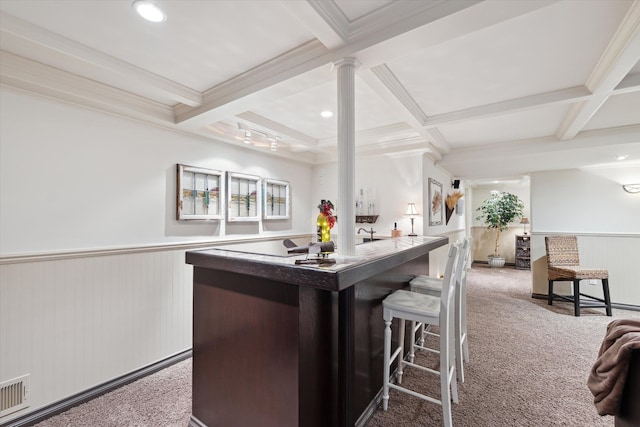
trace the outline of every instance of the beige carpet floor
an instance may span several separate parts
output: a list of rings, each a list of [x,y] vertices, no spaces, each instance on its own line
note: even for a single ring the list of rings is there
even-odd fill
[[[459,403],[453,406],[453,422],[455,426],[613,426],[613,417],[598,417],[586,381],[611,318],[604,315],[602,309],[584,309],[581,317],[574,318],[572,304],[556,303],[550,308],[544,300],[531,299],[531,272],[508,268],[496,269],[474,265],[468,276],[468,329],[471,360],[465,366],[466,381],[459,385]],[[80,426],[137,426],[152,427],[187,426],[191,408],[191,358],[39,423],[37,427]],[[376,410],[366,427],[425,426],[442,426],[441,407],[392,390],[388,411]],[[439,394],[438,379],[419,371],[409,369],[405,371],[403,384],[423,392]],[[640,317],[640,312],[613,309],[614,318]],[[438,361],[422,353],[417,358],[423,363],[435,365]]]

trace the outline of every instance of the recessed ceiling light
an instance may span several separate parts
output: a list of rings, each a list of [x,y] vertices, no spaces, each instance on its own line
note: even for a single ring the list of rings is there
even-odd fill
[[[329,118],[333,116],[333,112],[326,110],[321,112],[321,116],[325,118]]]
[[[626,155],[620,155],[616,157],[616,160],[621,161],[627,159],[629,156],[625,154]]]
[[[151,22],[162,22],[166,21],[167,17],[163,10],[159,8],[156,4],[150,1],[146,0],[136,0],[131,4],[137,13],[145,19]]]

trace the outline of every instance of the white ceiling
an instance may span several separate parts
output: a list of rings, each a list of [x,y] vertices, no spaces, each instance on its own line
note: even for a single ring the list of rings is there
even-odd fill
[[[337,90],[333,62],[353,56],[360,62],[356,74],[356,149],[359,156],[424,153],[456,177],[464,179],[512,178],[534,171],[612,164],[619,154],[629,155],[625,162],[640,165],[640,0],[511,1],[439,0],[155,0],[169,17],[164,23],[152,24],[136,15],[129,0],[0,0],[0,78],[4,86],[38,93],[243,146],[244,127],[279,137],[279,149],[272,153],[263,134],[253,132],[256,150],[313,164],[336,159],[337,116],[327,119],[320,117],[322,109],[336,112]]]

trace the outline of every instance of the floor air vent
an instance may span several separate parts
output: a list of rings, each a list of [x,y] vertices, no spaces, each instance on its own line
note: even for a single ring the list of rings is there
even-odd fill
[[[0,419],[6,415],[29,406],[29,375],[25,375],[14,379],[0,383]]]

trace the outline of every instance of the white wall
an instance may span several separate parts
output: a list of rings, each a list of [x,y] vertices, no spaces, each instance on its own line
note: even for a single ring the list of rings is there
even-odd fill
[[[638,292],[637,265],[640,260],[640,194],[630,194],[623,191],[622,184],[640,182],[640,163],[598,168],[535,173],[531,175],[531,219],[533,228],[532,251],[533,279],[533,293],[547,294],[547,277],[544,236],[554,234],[577,234],[582,264],[596,267],[608,268],[610,277],[611,298],[613,302],[640,306],[640,292]],[[601,294],[600,286],[581,286],[584,290],[595,295]]]
[[[361,226],[368,229],[373,228],[379,236],[390,236],[395,222],[404,235],[411,233],[411,224],[409,218],[404,216],[409,202],[415,202],[419,209],[422,202],[421,178],[422,174],[421,155],[398,157],[383,156],[377,157],[360,157],[356,158],[355,173],[356,195],[363,188],[366,200],[373,200],[375,204],[375,214],[379,215],[376,224],[356,224],[356,230]],[[313,173],[314,177],[313,198],[314,207],[318,205],[321,199],[330,199],[336,206],[335,212],[338,216],[338,221],[342,221],[340,214],[340,207],[336,203],[338,196],[337,166],[335,162],[316,166]],[[414,228],[417,234],[421,234],[422,226],[422,218],[417,218],[414,223]],[[309,219],[309,222],[315,224],[317,210]],[[337,228],[333,228],[332,233],[337,233]]]
[[[464,230],[465,226],[465,213],[459,214],[454,211],[447,224],[443,205],[442,225],[429,226],[429,213],[430,207],[428,181],[430,177],[442,184],[443,196],[443,202],[447,195],[452,194],[455,190],[452,185],[453,177],[439,167],[434,165],[432,160],[425,156],[423,164],[424,175],[422,178],[423,204],[422,209],[424,225],[424,234],[431,235],[444,234],[459,230]],[[464,181],[461,181],[459,191],[463,193],[462,201],[465,202],[467,196]]]
[[[460,186],[458,190],[464,194],[461,200],[465,207],[461,213],[454,211],[447,224],[445,209],[443,203],[442,224],[431,226],[429,224],[429,212],[431,205],[429,198],[429,177],[442,184],[443,198],[443,202],[447,195],[452,194],[455,190],[452,186],[453,177],[434,163],[430,158],[424,155],[423,160],[422,193],[422,205],[421,212],[423,216],[423,233],[427,235],[440,235],[448,237],[451,244],[463,240],[467,234],[466,225],[466,208],[468,193],[464,181],[460,181]],[[432,276],[439,276],[444,273],[446,265],[449,245],[445,245],[435,250],[430,253],[429,274]]]
[[[315,212],[315,200],[311,196],[311,167],[155,126],[3,89],[0,93],[0,359],[0,382],[31,373],[30,407],[2,418],[3,423],[191,348],[192,267],[185,264],[185,250],[222,243],[262,240],[281,246],[281,236],[309,235],[315,229],[307,219]],[[292,219],[228,225],[223,221],[176,221],[176,163],[252,174],[291,182]]]
[[[531,174],[531,193],[533,210],[532,221],[533,229],[537,232],[585,232],[635,234],[640,233],[640,194],[629,194],[622,189],[622,184],[640,182],[640,162],[636,164],[587,169],[576,169],[551,172],[537,173]]]
[[[375,213],[379,216],[375,224],[356,224],[356,230],[362,226],[367,229],[373,228],[376,232],[376,236],[386,237],[390,236],[395,222],[404,235],[411,233],[411,220],[405,216],[408,203],[415,202],[419,215],[414,221],[414,233],[421,235],[442,235],[448,237],[451,243],[463,239],[465,235],[465,215],[453,214],[448,224],[443,213],[443,224],[438,226],[428,226],[428,208],[426,204],[428,190],[427,181],[430,176],[442,183],[445,197],[453,191],[451,185],[452,177],[440,168],[434,165],[432,160],[420,154],[399,156],[379,156],[375,157],[361,156],[356,159],[355,171],[356,197],[360,196],[358,190],[363,189],[366,202],[374,199]],[[335,202],[338,198],[337,166],[335,162],[316,166],[313,173],[315,182],[319,184],[314,189],[315,206],[322,199],[329,199]],[[447,258],[448,244],[430,253],[430,275],[440,275],[444,270]],[[340,220],[340,207],[336,206],[335,212]],[[315,214],[308,220],[315,225]],[[460,191],[465,192],[464,183],[461,183]],[[338,234],[335,228],[332,234]]]
[[[380,236],[390,236],[395,222],[404,235],[411,233],[411,220],[405,216],[408,203],[415,202],[419,215],[414,221],[414,230],[415,234],[434,235],[441,235],[464,229],[465,219],[464,215],[453,214],[447,225],[443,213],[443,223],[439,226],[428,226],[428,208],[425,204],[428,178],[432,177],[442,183],[445,196],[453,191],[451,185],[452,177],[434,164],[431,160],[419,154],[414,155],[396,156],[357,157],[355,168],[356,198],[362,188],[366,201],[374,200],[375,212],[379,217],[373,227]],[[316,184],[313,191],[316,206],[323,199],[330,199],[334,204],[338,197],[337,167],[336,162],[315,166],[313,174]],[[360,227],[371,228],[370,224],[357,224],[356,229]],[[340,206],[336,206],[335,213],[339,216]],[[464,192],[464,183],[461,183],[460,191]],[[315,214],[309,220],[315,224]]]
[[[2,201],[0,205],[0,254],[10,254],[213,240],[228,237],[308,232],[313,230],[305,217],[313,203],[310,196],[311,170],[309,166],[212,141],[73,106],[2,90],[0,98],[0,168],[2,175],[0,190]],[[244,173],[291,181],[293,219],[257,223],[229,224],[224,221],[198,222],[177,221],[175,217],[176,179],[176,163]]]

